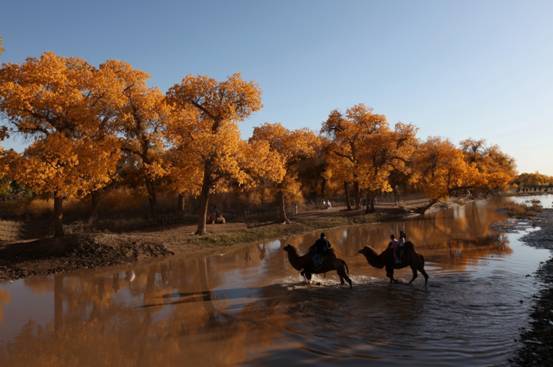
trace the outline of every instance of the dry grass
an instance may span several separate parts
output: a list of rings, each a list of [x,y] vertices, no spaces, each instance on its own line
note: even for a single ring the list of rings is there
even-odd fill
[[[209,232],[205,235],[201,236],[188,236],[182,239],[182,242],[190,244],[224,246],[240,243],[247,243],[256,241],[280,238],[320,229],[326,229],[346,225],[376,222],[379,218],[377,214],[361,214],[353,216],[326,216],[324,215],[294,218],[292,223],[288,224],[267,224],[235,230],[225,231]]]
[[[535,216],[542,212],[543,208],[539,205],[533,204],[530,206],[513,202],[507,202],[502,205],[499,210],[507,214],[508,216],[516,218],[526,218]]]

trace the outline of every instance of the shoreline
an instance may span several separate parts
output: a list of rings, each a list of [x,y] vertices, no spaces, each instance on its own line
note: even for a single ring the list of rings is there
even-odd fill
[[[194,226],[178,226],[159,229],[120,233],[110,233],[96,232],[67,235],[61,238],[48,238],[0,244],[0,282],[9,281],[35,276],[42,276],[85,269],[93,269],[133,263],[179,255],[197,256],[223,249],[227,250],[263,241],[272,240],[288,236],[305,234],[314,231],[334,228],[351,225],[361,225],[408,218],[412,215],[407,213],[382,212],[366,214],[361,210],[351,211],[315,212],[303,213],[294,218],[291,224],[271,223],[248,227],[243,223],[230,223],[226,225],[208,225],[209,232],[201,237],[193,234]]]
[[[521,332],[519,340],[522,345],[517,352],[511,363],[516,366],[553,366],[553,251],[549,259],[541,264],[539,269],[534,274],[535,278],[543,283],[543,287],[533,298],[533,304],[530,312],[530,323],[529,327]],[[535,217],[530,218],[534,224],[541,228],[524,236],[521,240],[529,246],[546,249],[553,250],[553,209],[543,209],[543,211]]]

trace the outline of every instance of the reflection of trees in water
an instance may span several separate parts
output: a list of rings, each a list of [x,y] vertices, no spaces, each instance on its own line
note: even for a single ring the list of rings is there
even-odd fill
[[[228,257],[201,257],[162,262],[137,271],[135,279],[129,284],[130,275],[121,272],[113,274],[99,272],[77,276],[56,275],[45,283],[40,283],[40,290],[49,284],[54,303],[44,307],[52,307],[53,320],[44,327],[32,322],[27,323],[16,337],[6,346],[0,347],[0,365],[20,366],[35,365],[116,365],[120,366],[160,364],[233,364],[246,359],[245,345],[264,343],[268,345],[279,329],[282,316],[274,313],[269,294],[266,301],[263,288],[258,291],[261,300],[253,299],[231,312],[226,309],[241,300],[229,300],[213,295],[212,289],[223,283],[227,271],[247,272],[247,268],[255,268],[263,261],[282,268],[282,255],[280,251],[269,252],[267,248],[252,246],[235,252]],[[187,302],[180,302],[183,297],[171,297],[181,288],[193,293],[192,297],[184,297]],[[142,304],[161,304],[160,306],[140,308]],[[122,292],[128,295],[124,297],[118,296]],[[265,254],[259,256],[261,249]]]
[[[0,289],[0,323],[2,322],[4,318],[4,314],[3,312],[4,306],[11,302],[11,298],[10,294],[6,291],[2,289]]]
[[[357,251],[365,245],[370,245],[378,251],[384,250],[388,244],[390,234],[398,235],[400,230],[405,231],[418,250],[429,260],[441,263],[445,266],[454,266],[461,270],[463,266],[475,261],[484,256],[491,254],[506,254],[510,253],[506,240],[489,228],[493,223],[505,219],[493,208],[478,202],[461,207],[438,212],[431,216],[427,216],[399,222],[387,222],[373,225],[350,227],[346,229],[348,236],[344,239],[343,230],[331,231],[328,235],[331,241],[335,245],[338,255],[355,264],[359,264],[357,257]]]

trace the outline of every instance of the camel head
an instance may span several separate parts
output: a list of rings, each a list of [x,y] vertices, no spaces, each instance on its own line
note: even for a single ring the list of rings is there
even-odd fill
[[[369,246],[366,246],[357,252],[365,256],[369,264],[374,267],[381,268],[385,265],[380,261],[379,256],[373,248]]]
[[[283,247],[283,250],[290,254],[291,253],[297,253],[297,251],[296,249],[293,245],[289,244],[288,244]]]
[[[362,254],[366,256],[373,256],[377,255],[375,251],[369,246],[365,246],[360,250],[357,252],[360,254]]]

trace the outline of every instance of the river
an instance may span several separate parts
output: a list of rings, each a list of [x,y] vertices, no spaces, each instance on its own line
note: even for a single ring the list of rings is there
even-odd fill
[[[494,202],[478,201],[466,205],[439,211],[430,216],[401,221],[337,228],[326,232],[338,255],[348,263],[354,285],[353,290],[340,286],[334,273],[315,278],[316,285],[307,288],[299,275],[289,264],[282,247],[289,242],[304,252],[319,234],[314,233],[227,250],[207,256],[175,257],[133,265],[82,271],[46,277],[36,277],[0,284],[0,366],[39,366],[270,365],[418,365],[485,366],[506,364],[517,348],[520,329],[527,326],[532,297],[541,286],[532,274],[549,255],[549,251],[526,246],[519,240],[531,227],[512,233],[498,233],[491,228],[491,224],[506,219],[496,211]],[[384,249],[390,234],[404,230],[426,260],[426,269],[430,276],[427,289],[421,275],[412,285],[388,283],[383,270],[371,268],[357,250],[368,244],[379,250]],[[405,282],[410,279],[411,270],[400,270],[396,276]],[[538,197],[549,207],[553,196]]]

